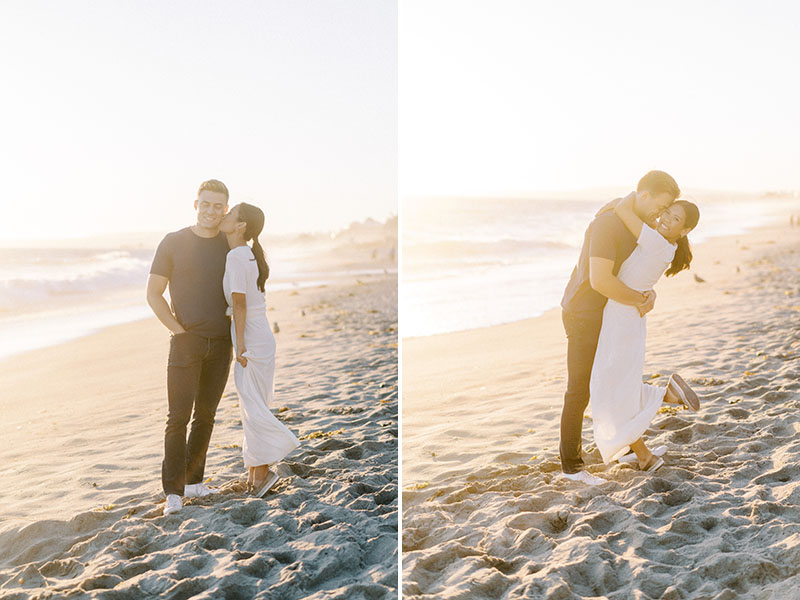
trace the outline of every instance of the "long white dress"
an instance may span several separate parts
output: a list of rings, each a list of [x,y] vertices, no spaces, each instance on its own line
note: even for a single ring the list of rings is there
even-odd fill
[[[264,295],[257,287],[258,268],[251,248],[245,245],[234,248],[228,252],[223,283],[223,290],[232,315],[232,292],[245,293],[247,308],[244,337],[246,351],[247,367],[235,361],[234,372],[235,384],[238,392],[244,434],[243,451],[244,464],[246,468],[278,462],[301,443],[296,436],[272,414],[269,408],[273,398],[275,365],[276,342],[266,316],[266,307]],[[233,343],[236,349],[236,337],[235,324],[232,319],[231,332]]]
[[[640,317],[637,309],[609,299],[604,309],[601,329],[590,381],[590,396],[595,442],[606,464],[629,452],[629,444],[637,440],[645,432],[663,401],[666,389],[642,383],[646,338],[646,317]],[[618,278],[630,288],[641,292],[651,289],[672,261],[676,247],[647,225],[643,225],[636,247],[620,268]]]

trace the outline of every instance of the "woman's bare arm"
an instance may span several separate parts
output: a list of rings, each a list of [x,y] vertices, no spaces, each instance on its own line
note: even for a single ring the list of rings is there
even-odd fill
[[[644,223],[635,213],[633,210],[635,194],[632,194],[622,199],[615,207],[614,212],[622,221],[625,226],[638,241]]]
[[[246,302],[246,294],[242,293],[232,292],[232,308],[235,331],[236,343],[236,359],[243,367],[247,367],[247,358],[242,355],[246,352],[245,339],[245,326],[247,309]]]

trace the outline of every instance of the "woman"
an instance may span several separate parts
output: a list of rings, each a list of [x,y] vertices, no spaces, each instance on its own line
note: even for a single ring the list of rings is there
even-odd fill
[[[263,250],[257,238],[264,226],[264,214],[258,207],[240,202],[222,219],[219,229],[226,234],[230,248],[226,261],[223,288],[232,316],[231,333],[236,356],[234,371],[235,383],[239,396],[244,434],[243,455],[245,465],[248,469],[248,491],[261,498],[280,479],[277,473],[269,469],[269,464],[279,461],[300,444],[296,436],[270,412],[269,407],[273,397],[276,342],[267,320],[264,293],[269,270]],[[246,243],[253,240],[252,248]]]
[[[590,383],[590,396],[596,445],[606,463],[619,458],[631,449],[635,452],[640,467],[647,471],[654,471],[664,464],[663,459],[651,452],[641,438],[663,402],[683,403],[696,411],[699,406],[696,396],[677,373],[672,376],[666,389],[642,383],[646,335],[646,320],[635,307],[624,305],[609,299],[605,307]],[[661,215],[656,230],[648,226],[633,212],[634,195],[620,201],[613,210],[637,239],[637,247],[620,268],[618,278],[630,288],[643,292],[651,289],[665,271],[670,276],[688,268],[692,258],[686,236],[696,225],[699,219],[699,210],[693,203],[678,200]]]

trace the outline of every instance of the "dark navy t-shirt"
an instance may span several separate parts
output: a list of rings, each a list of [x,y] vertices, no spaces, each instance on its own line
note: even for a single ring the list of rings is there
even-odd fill
[[[579,317],[601,319],[607,298],[592,288],[589,279],[590,272],[589,261],[590,257],[599,257],[615,261],[612,272],[616,276],[622,264],[635,249],[637,241],[615,213],[611,211],[597,216],[590,224],[586,231],[579,259],[564,293],[561,304],[564,311]]]
[[[201,336],[213,338],[230,338],[230,318],[226,315],[227,303],[224,296],[222,283],[225,269],[226,257],[229,250],[226,236],[222,233],[213,238],[201,238],[188,227],[166,235],[157,248],[150,270],[151,274],[159,275],[168,278],[171,307],[177,319],[186,330]]]

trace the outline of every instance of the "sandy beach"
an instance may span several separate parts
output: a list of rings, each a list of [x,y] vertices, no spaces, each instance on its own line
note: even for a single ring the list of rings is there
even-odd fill
[[[566,371],[566,344],[558,309],[539,318],[475,330],[403,340],[403,497],[403,592],[405,598],[470,599],[544,598],[554,600],[588,598],[677,600],[682,599],[797,598],[800,566],[800,379],[800,227],[791,227],[788,216],[774,225],[735,236],[712,239],[696,247],[692,270],[658,282],[656,307],[649,317],[645,378],[664,386],[671,372],[680,372],[702,397],[700,413],[669,409],[658,414],[644,437],[649,446],[667,445],[666,465],[653,475],[624,464],[604,465],[593,442],[591,412],[586,413],[583,437],[588,470],[610,481],[595,488],[559,479],[558,435]]]
[[[72,342],[12,357],[0,363],[2,421],[0,431],[0,598],[231,598],[327,599],[390,598],[397,597],[397,447],[397,285],[395,275],[374,275],[337,285],[267,293],[268,317],[279,326],[274,412],[302,441],[278,468],[283,478],[263,500],[248,496],[241,454],[242,430],[232,371],[218,410],[206,468],[207,485],[220,491],[205,499],[187,500],[181,512],[164,518],[160,476],[166,408],[167,331],[154,319],[113,327]]]

